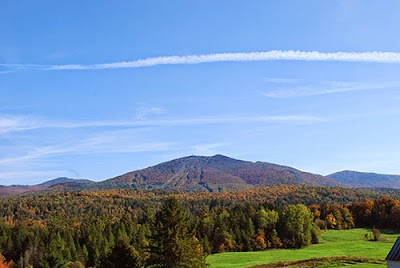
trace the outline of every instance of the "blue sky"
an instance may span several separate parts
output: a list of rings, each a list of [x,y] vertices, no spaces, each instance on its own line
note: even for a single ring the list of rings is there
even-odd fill
[[[340,1],[202,1],[80,1],[1,1],[0,6],[0,184],[33,184],[61,176],[101,180],[182,156],[223,154],[239,159],[277,163],[324,175],[347,169],[400,175],[400,76],[400,28],[400,1],[371,2],[346,0]]]

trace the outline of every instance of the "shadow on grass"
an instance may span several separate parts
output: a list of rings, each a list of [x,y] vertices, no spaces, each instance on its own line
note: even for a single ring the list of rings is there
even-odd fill
[[[382,234],[386,234],[391,235],[398,234],[400,233],[400,229],[380,229],[380,230]]]
[[[344,257],[330,257],[314,258],[306,260],[302,260],[289,262],[280,262],[268,264],[258,265],[252,266],[248,268],[277,268],[282,267],[301,268],[318,267],[328,265],[335,265],[339,266],[344,265],[361,263],[380,264],[384,264],[384,260],[364,258],[358,257],[348,257],[342,256]]]

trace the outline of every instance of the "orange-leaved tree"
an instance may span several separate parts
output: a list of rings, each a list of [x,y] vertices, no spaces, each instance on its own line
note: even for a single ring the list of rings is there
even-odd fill
[[[8,262],[6,262],[5,258],[0,252],[0,268],[10,268],[12,265],[13,264],[12,261]]]

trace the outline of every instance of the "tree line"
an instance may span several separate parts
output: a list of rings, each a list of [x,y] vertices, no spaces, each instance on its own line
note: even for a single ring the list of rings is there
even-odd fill
[[[231,251],[256,251],[274,248],[300,248],[318,242],[321,229],[347,229],[358,227],[398,228],[400,224],[400,201],[390,198],[384,198],[344,204],[334,203],[323,203],[310,205],[244,201],[245,202],[232,202],[222,199],[216,199],[206,202],[202,199],[193,199],[190,194],[176,193],[171,195],[151,192],[141,192],[139,196],[132,198],[132,193],[124,191],[108,191],[104,192],[87,192],[50,194],[0,199],[0,251],[4,257],[2,263],[12,261],[15,267],[206,267],[205,257],[209,254]]]

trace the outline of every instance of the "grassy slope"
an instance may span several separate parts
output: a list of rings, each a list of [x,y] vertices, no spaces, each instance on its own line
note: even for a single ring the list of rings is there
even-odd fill
[[[391,248],[399,233],[384,233],[381,237],[386,241],[378,242],[369,242],[364,239],[364,234],[369,230],[363,229],[355,229],[351,230],[330,230],[323,233],[320,244],[314,245],[303,249],[295,250],[272,250],[261,252],[220,253],[209,256],[207,260],[211,264],[209,268],[240,268],[258,264],[272,263],[276,262],[302,260],[321,257],[336,256],[341,256],[364,257],[383,260],[386,256]],[[357,268],[364,267],[386,267],[385,264],[378,265],[374,264],[357,264]]]

